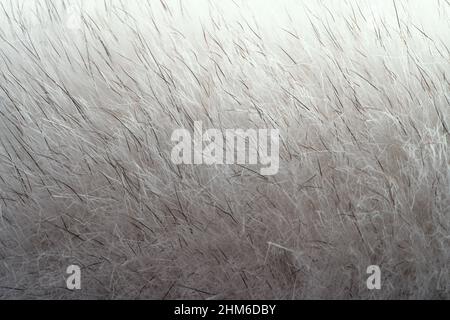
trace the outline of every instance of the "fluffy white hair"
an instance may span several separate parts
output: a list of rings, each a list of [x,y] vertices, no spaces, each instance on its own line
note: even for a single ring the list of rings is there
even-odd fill
[[[316,1],[99,0],[89,1],[61,0],[1,1],[0,5],[0,298],[109,298],[293,299],[312,298],[449,298],[450,174],[449,170],[450,64],[450,5],[448,0]],[[280,173],[271,177],[261,176],[251,165],[207,166],[174,165],[170,159],[172,131],[179,128],[191,128],[195,120],[213,128],[280,128]],[[65,268],[73,263],[82,267],[82,290],[72,292],[65,289]],[[379,264],[382,272],[382,290],[366,289],[366,267]]]

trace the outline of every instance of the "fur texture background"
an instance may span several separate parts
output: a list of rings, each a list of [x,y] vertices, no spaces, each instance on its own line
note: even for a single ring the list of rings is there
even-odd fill
[[[82,1],[68,0],[0,1],[0,298],[101,298],[199,299],[406,298],[449,299],[450,172],[449,168],[450,88],[450,5],[447,0],[311,1],[104,0]],[[195,120],[213,128],[280,128],[280,171],[276,176],[262,177],[254,166],[176,166],[170,161],[172,131],[179,128],[191,128]],[[66,267],[72,263],[82,266],[82,290],[72,292],[65,288]],[[382,290],[370,292],[366,286],[366,267],[379,264],[382,272]]]

